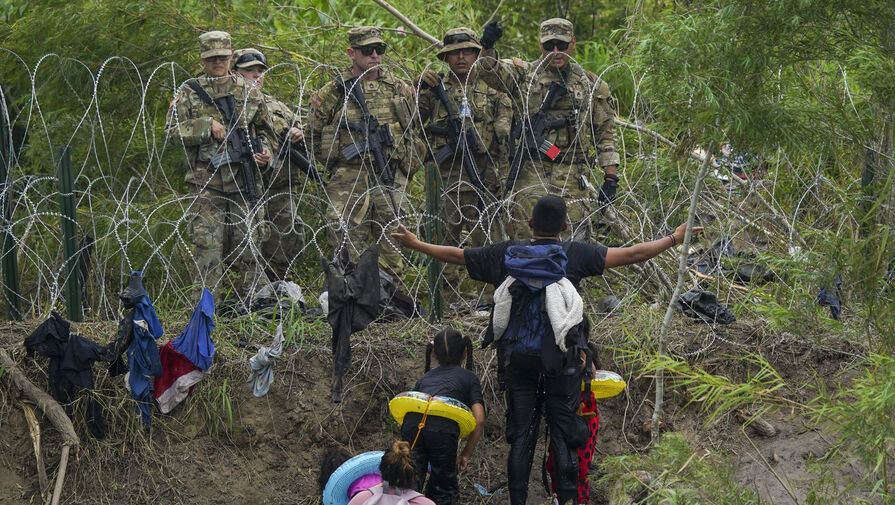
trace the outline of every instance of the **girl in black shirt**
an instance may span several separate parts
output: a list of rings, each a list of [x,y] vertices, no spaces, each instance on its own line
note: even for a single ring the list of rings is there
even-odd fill
[[[457,456],[459,441],[459,427],[455,421],[443,417],[427,416],[423,429],[418,428],[422,416],[417,413],[409,413],[405,416],[401,430],[402,439],[413,444],[413,454],[418,477],[417,489],[422,492],[428,468],[431,464],[431,473],[424,495],[441,505],[452,505],[458,502],[459,495],[458,472],[465,470],[473,450],[483,431],[484,417],[483,398],[479,379],[472,371],[472,342],[454,329],[445,329],[438,333],[426,349],[426,374],[414,385],[414,390],[433,395],[446,396],[462,402],[470,408],[476,421],[476,428],[468,437],[462,452]],[[440,363],[437,368],[429,371],[432,355]],[[468,370],[460,367],[465,360]]]

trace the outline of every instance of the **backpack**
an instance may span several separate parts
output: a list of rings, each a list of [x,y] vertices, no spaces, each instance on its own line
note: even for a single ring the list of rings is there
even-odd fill
[[[384,490],[387,484],[385,482],[382,486],[378,486],[368,489],[374,495],[363,502],[363,505],[408,505],[411,499],[423,496],[423,495],[413,490],[403,490],[396,488],[391,488],[401,492],[398,494],[384,494]]]
[[[512,342],[512,352],[524,355],[540,355],[545,339],[553,344],[553,333],[545,307],[545,292],[547,287],[565,277],[565,271],[568,260],[565,250],[557,243],[548,245],[510,246],[505,253],[505,263],[509,277],[516,278],[508,288],[513,300],[509,323],[504,333],[507,342]]]
[[[571,285],[565,278],[568,259],[564,246],[559,244],[543,244],[539,245],[514,245],[507,248],[504,259],[508,277],[495,293],[495,310],[492,314],[492,327],[498,340],[499,356],[499,372],[509,362],[513,355],[526,356],[539,356],[545,371],[550,374],[556,374],[571,362],[571,356],[581,347],[579,326],[581,321],[576,322],[577,326],[568,331],[565,338],[565,351],[558,345],[547,309],[547,288],[556,283],[566,284],[571,289]],[[501,332],[496,326],[495,312],[506,310],[506,299],[499,300],[498,294],[505,289],[512,298],[505,329]],[[575,290],[574,296],[580,301],[580,297]],[[506,316],[504,311],[500,324]]]

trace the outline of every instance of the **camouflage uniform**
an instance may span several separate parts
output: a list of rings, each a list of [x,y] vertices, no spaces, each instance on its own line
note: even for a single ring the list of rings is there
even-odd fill
[[[193,288],[212,287],[219,301],[231,287],[223,279],[226,269],[235,272],[233,287],[239,295],[250,295],[256,284],[267,281],[256,260],[256,253],[263,237],[262,228],[256,225],[263,217],[263,207],[253,207],[241,189],[245,187],[238,164],[223,165],[215,170],[210,161],[213,156],[227,148],[226,144],[217,141],[212,135],[212,121],[216,120],[226,128],[229,136],[233,134],[226,120],[215,106],[206,103],[196,92],[185,83],[177,92],[167,119],[166,133],[171,144],[184,148],[187,186],[196,196],[189,210],[193,216],[188,225],[188,238],[195,247],[194,257],[198,267]],[[230,75],[214,78],[202,73],[195,79],[212,99],[232,94],[236,104],[240,127],[254,132],[265,129],[263,96],[253,86],[240,76]],[[205,58],[231,54],[229,35],[224,32],[208,32],[200,36],[200,57]],[[260,174],[255,173],[261,193]]]
[[[485,174],[483,178],[487,192],[498,197],[502,190],[501,182],[508,166],[508,140],[512,122],[512,103],[507,95],[492,88],[472,73],[468,82],[460,82],[454,74],[443,80],[452,113],[465,117],[464,128],[473,128],[480,141],[480,150],[474,153],[476,168]],[[458,155],[444,160],[439,167],[439,184],[442,191],[442,216],[444,220],[444,244],[458,246],[480,246],[503,239],[503,229],[495,219],[493,201],[486,196],[483,203],[490,206],[481,210],[490,210],[489,215],[480,215],[478,193],[466,173]],[[447,126],[448,112],[432,90],[419,92],[419,111],[422,122],[437,126]],[[432,155],[443,148],[449,141],[448,137],[427,133],[426,138]],[[476,41],[464,41],[456,43],[446,43],[439,53],[439,58],[451,51],[469,47],[482,49]],[[456,287],[461,269],[454,265],[446,265],[444,274],[447,281]],[[469,28],[456,28],[446,31],[445,39],[461,34],[476,35]]]
[[[399,277],[403,272],[404,264],[401,255],[387,236],[390,231],[387,227],[394,225],[397,218],[389,196],[389,188],[379,183],[373,154],[360,155],[349,161],[342,156],[341,151],[361,138],[358,132],[349,130],[343,126],[343,121],[361,122],[362,112],[356,102],[344,94],[339,83],[354,78],[350,68],[341,73],[337,79],[328,83],[310,97],[309,113],[305,136],[319,163],[325,166],[330,175],[326,188],[329,205],[327,209],[327,240],[335,251],[347,246],[354,260],[374,241],[380,245],[380,265]],[[407,213],[406,185],[413,174],[411,162],[416,146],[411,130],[413,91],[409,84],[397,78],[381,65],[376,80],[358,80],[354,85],[361,87],[370,114],[382,124],[388,124],[394,139],[394,146],[384,148],[385,158],[395,174],[395,183],[390,189],[402,216]],[[382,41],[379,30],[372,27],[358,27],[349,31],[349,40],[354,48]]]
[[[570,60],[561,74],[549,66],[544,58],[527,63],[519,58],[498,60],[495,49],[483,50],[481,77],[490,86],[522,99],[516,104],[516,120],[537,113],[552,82],[557,81],[565,85],[568,91],[546,115],[548,120],[568,119],[570,125],[545,132],[545,139],[555,144],[561,151],[553,162],[539,153],[524,152],[522,165],[511,196],[515,204],[512,209],[514,234],[516,239],[528,235],[528,221],[537,198],[546,192],[562,196],[569,205],[568,211],[572,239],[589,239],[591,234],[592,202],[595,197],[591,179],[591,167],[618,165],[619,157],[616,146],[614,114],[609,85]],[[566,20],[555,18],[541,24],[541,41],[554,40],[572,41],[572,23]]]
[[[289,163],[288,152],[282,152],[276,160],[276,166],[267,167],[262,173],[266,190],[265,209],[268,220],[267,225],[267,237],[260,246],[261,252],[270,269],[280,277],[285,277],[292,263],[296,261],[305,244],[305,228],[298,216],[296,202],[299,196],[293,191],[297,187],[302,187],[307,180],[307,175]],[[265,132],[272,135],[267,140],[268,144],[273,147],[272,157],[277,156],[280,146],[280,136],[284,130],[294,127],[300,128],[299,116],[292,108],[268,94],[262,92],[266,105],[266,113],[265,120],[268,125]],[[266,57],[254,47],[234,51],[234,69],[259,65],[268,68]]]

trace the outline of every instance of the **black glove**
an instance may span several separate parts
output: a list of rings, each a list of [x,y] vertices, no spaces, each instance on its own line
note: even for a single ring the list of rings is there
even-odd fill
[[[420,89],[424,90],[432,88],[439,86],[441,82],[441,78],[438,73],[432,70],[426,70],[421,73],[416,81],[420,83]]]
[[[611,174],[605,174],[604,178],[604,182],[600,189],[598,201],[601,207],[607,206],[615,200],[619,179],[617,175]]]
[[[484,49],[492,49],[494,45],[501,37],[504,30],[502,26],[500,26],[499,21],[494,20],[487,24],[484,29],[480,42]]]

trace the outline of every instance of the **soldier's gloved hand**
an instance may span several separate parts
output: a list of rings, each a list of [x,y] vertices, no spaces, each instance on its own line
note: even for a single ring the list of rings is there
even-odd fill
[[[484,29],[480,42],[484,49],[492,49],[494,45],[502,36],[504,29],[496,19],[487,24]]]
[[[604,182],[600,189],[598,201],[599,205],[602,207],[606,206],[612,203],[615,199],[617,191],[619,179],[617,175],[607,173],[604,177]]]
[[[225,139],[226,135],[226,128],[222,124],[217,121],[213,119],[211,126],[211,133],[213,138],[221,143]]]
[[[421,73],[417,82],[420,82],[420,89],[427,89],[436,87],[440,85],[441,81],[441,78],[434,70],[428,69]]]

